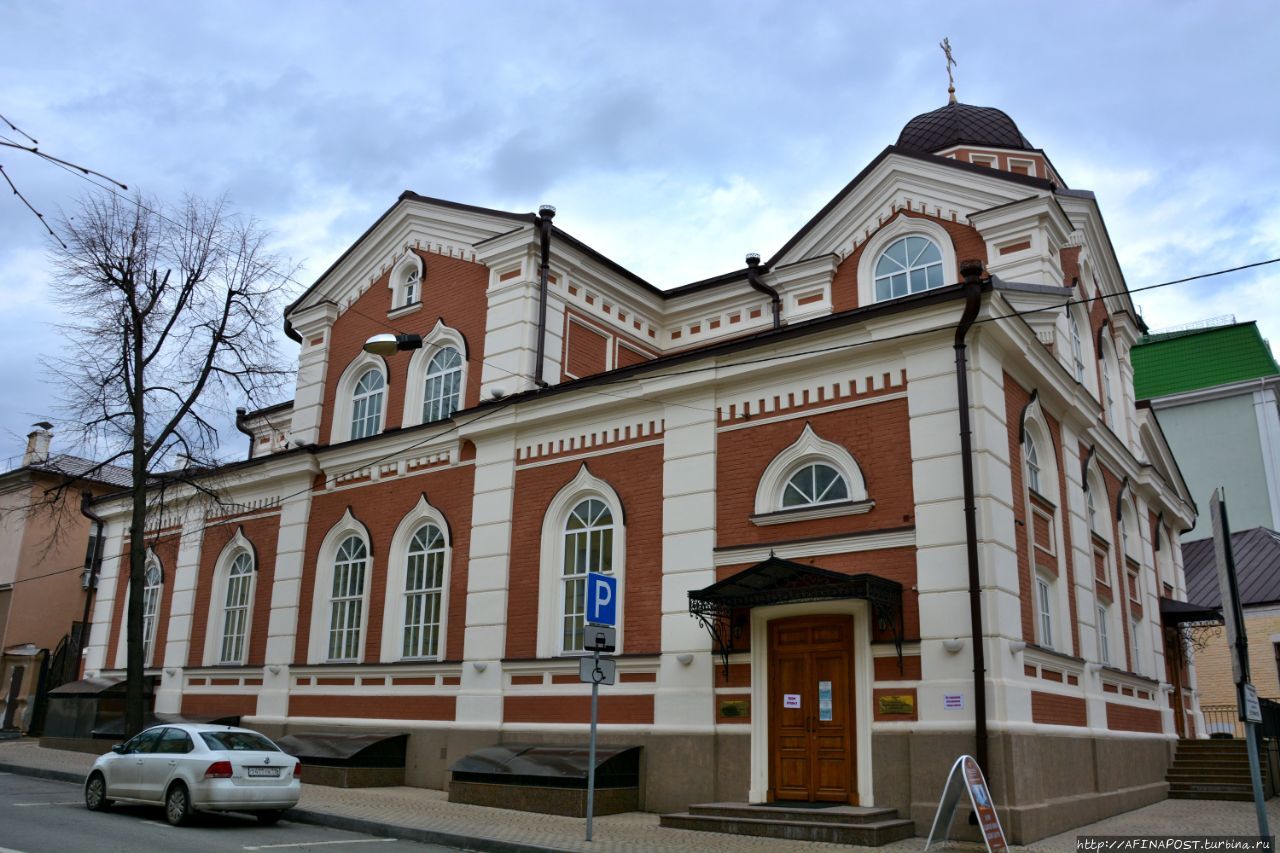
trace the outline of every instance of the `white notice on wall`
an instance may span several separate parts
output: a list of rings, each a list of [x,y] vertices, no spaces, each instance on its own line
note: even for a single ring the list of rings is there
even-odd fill
[[[784,708],[790,708],[799,709],[801,706],[801,698],[800,694],[784,694]]]
[[[943,704],[944,710],[964,710],[964,694],[944,694],[944,699]]]

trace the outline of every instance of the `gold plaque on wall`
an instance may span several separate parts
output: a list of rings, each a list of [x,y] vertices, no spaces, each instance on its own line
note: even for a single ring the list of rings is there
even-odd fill
[[[750,699],[722,700],[719,705],[719,716],[723,718],[742,718],[750,716]]]
[[[899,695],[882,695],[877,698],[878,710],[881,715],[915,715],[915,696],[910,694],[901,694]]]

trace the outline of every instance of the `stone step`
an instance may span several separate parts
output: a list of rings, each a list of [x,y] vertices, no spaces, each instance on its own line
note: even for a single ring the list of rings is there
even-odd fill
[[[1245,752],[1247,748],[1247,741],[1242,738],[1221,738],[1217,739],[1202,739],[1190,740],[1184,739],[1178,741],[1178,750],[1238,751]]]
[[[1253,801],[1253,796],[1251,791],[1247,793],[1227,792],[1194,792],[1170,790],[1167,796],[1171,799],[1200,800],[1241,801]]]
[[[1215,771],[1238,772],[1247,772],[1250,764],[1246,761],[1240,762],[1210,761],[1193,762],[1185,761],[1175,761],[1168,769],[1192,772],[1211,772]],[[1265,768],[1266,764],[1262,762],[1261,767]]]
[[[867,846],[878,846],[915,836],[913,821],[902,819],[879,820],[858,824],[843,824],[804,820],[774,820],[681,813],[660,816],[660,823],[663,827],[749,836]]]
[[[1175,784],[1171,784],[1168,796],[1175,799],[1236,800],[1253,800],[1251,784],[1243,783],[1209,782],[1187,783],[1180,782]]]
[[[805,808],[776,805],[755,805],[744,803],[708,803],[689,805],[688,810],[689,814],[697,816],[825,823],[855,825],[897,818],[897,810],[889,808],[873,808],[844,805],[835,805],[825,808]]]
[[[1248,767],[1238,769],[1198,769],[1192,770],[1172,768],[1167,772],[1166,780],[1170,783],[1195,783],[1200,781],[1209,782],[1241,782],[1248,783],[1251,778]]]

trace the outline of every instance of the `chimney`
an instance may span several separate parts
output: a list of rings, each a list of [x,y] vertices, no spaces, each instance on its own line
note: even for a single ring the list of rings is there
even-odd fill
[[[52,424],[47,422],[38,422],[32,425],[37,428],[27,435],[28,440],[23,459],[23,466],[45,463],[48,459],[52,435],[51,429]]]

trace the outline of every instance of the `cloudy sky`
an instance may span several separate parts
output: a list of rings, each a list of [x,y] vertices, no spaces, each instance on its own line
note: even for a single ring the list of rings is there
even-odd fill
[[[223,194],[273,231],[276,250],[304,265],[297,280],[309,284],[404,190],[518,212],[556,204],[557,224],[663,288],[738,268],[746,251],[772,252],[920,113],[945,104],[946,77],[938,40],[952,39],[960,100],[1005,109],[1034,144],[1046,150],[1070,186],[1096,191],[1131,288],[1280,256],[1280,17],[1273,2],[922,3],[692,2],[418,2],[128,3],[1,0],[4,40],[0,61],[0,112],[53,152],[163,199]],[[52,278],[43,228],[15,197],[0,192],[0,459],[20,453],[30,422],[57,417],[39,359],[55,346],[50,334]],[[1280,344],[1280,265],[1136,296],[1148,325],[1158,329],[1226,314],[1259,321],[1269,339]],[[92,188],[82,180],[23,153],[0,148],[0,164],[37,208],[52,216]]]

